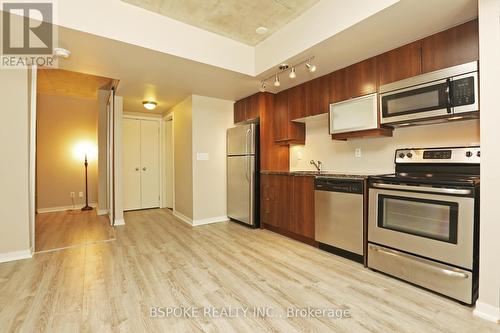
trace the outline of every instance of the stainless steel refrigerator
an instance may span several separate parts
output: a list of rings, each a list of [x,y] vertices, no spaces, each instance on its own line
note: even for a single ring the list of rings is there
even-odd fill
[[[259,128],[257,124],[247,124],[228,129],[227,134],[227,201],[228,218],[255,227],[259,227],[259,153]]]

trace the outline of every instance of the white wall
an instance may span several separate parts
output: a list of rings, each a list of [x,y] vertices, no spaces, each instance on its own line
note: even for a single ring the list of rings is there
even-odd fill
[[[0,155],[2,159],[0,167],[0,262],[16,259],[25,258],[31,256],[30,248],[29,199],[29,133],[28,70],[0,70],[0,116],[2,120],[0,124]]]
[[[290,170],[314,170],[314,166],[309,163],[311,159],[323,161],[324,170],[346,173],[382,174],[394,172],[394,153],[396,148],[458,146],[465,145],[479,145],[479,121],[474,120],[406,128],[396,129],[393,137],[385,138],[369,138],[346,141],[334,141],[328,133],[328,120],[326,116],[306,122],[306,145],[292,147],[290,157]],[[355,148],[362,148],[362,158],[355,158]]]
[[[480,241],[480,264],[479,299],[476,306],[475,314],[488,320],[500,322],[500,216],[498,212],[499,201],[500,178],[498,174],[500,167],[499,147],[500,139],[500,109],[498,101],[499,91],[498,79],[500,75],[500,0],[479,0],[479,32],[480,54],[480,72],[481,132],[481,148],[482,152],[481,175],[481,208]]]
[[[233,126],[233,101],[230,101],[194,95],[177,105],[171,110],[173,117],[174,173],[174,215],[193,225],[197,225],[223,221],[227,220],[226,193],[226,132],[228,128]],[[208,154],[208,160],[198,160],[198,153]]]
[[[174,164],[174,214],[181,218],[192,221],[193,217],[193,164],[192,153],[193,149],[192,120],[192,95],[187,98],[172,109],[173,118]]]
[[[173,135],[173,121],[170,116],[163,119],[164,136],[163,163],[164,180],[163,193],[163,203],[162,207],[173,208],[174,197],[174,168]]]
[[[107,104],[110,95],[110,91],[102,90],[98,90],[98,104],[99,108],[98,115],[98,183],[98,192],[97,196],[98,200],[98,214],[106,214],[108,209],[107,200],[108,202],[107,182],[108,184],[107,175],[107,157],[108,153],[107,140],[108,117],[107,112]]]
[[[226,133],[227,129],[233,126],[233,101],[225,100],[193,95],[193,205],[194,209],[193,214],[194,224],[199,224],[211,221],[222,221],[227,220],[227,210],[226,171]],[[197,160],[197,153],[208,154],[208,160]]]
[[[122,160],[123,156],[122,152],[123,148],[122,144],[123,140],[122,128],[123,110],[123,97],[119,96],[115,96],[114,101],[114,171],[115,193],[114,203],[115,217],[114,215],[115,225],[119,225],[124,224],[123,191],[123,175],[122,171],[123,165]]]

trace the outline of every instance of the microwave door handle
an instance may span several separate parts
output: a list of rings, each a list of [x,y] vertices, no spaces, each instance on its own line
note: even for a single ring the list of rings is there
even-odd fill
[[[446,81],[446,86],[445,90],[446,102],[447,113],[450,114],[452,113],[452,109],[451,90],[451,79],[448,78]]]

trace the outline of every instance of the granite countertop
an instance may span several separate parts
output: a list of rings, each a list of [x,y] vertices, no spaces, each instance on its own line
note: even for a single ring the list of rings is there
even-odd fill
[[[352,174],[342,173],[327,171],[322,171],[320,174],[316,171],[261,171],[261,174],[268,175],[278,175],[301,176],[311,176],[316,177],[335,178],[358,179],[366,179],[371,175],[365,174]]]

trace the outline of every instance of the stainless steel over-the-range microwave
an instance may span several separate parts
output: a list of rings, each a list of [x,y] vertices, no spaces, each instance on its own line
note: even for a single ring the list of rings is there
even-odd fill
[[[400,126],[422,123],[428,123],[467,118],[477,118],[479,113],[478,88],[478,65],[476,61],[424,74],[381,86],[380,91],[380,115],[381,123],[385,125]]]

